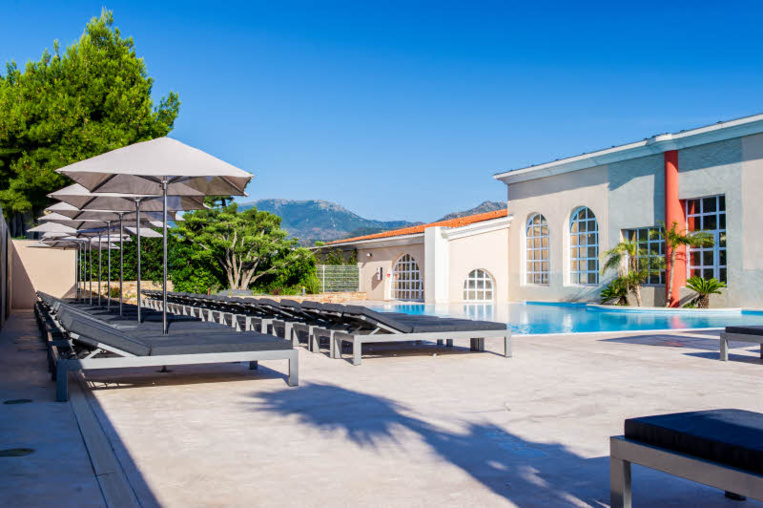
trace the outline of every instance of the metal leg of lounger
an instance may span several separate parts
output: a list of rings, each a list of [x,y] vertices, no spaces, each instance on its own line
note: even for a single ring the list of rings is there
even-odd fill
[[[284,339],[292,342],[293,344],[293,323],[289,322],[285,322]]]
[[[610,503],[612,508],[631,508],[631,463],[627,461],[618,458],[610,457]]]
[[[728,361],[728,339],[723,332],[720,336],[720,361]]]
[[[314,325],[309,327],[308,342],[308,349],[313,352],[320,352],[320,342],[319,338],[315,335],[315,329]]]
[[[471,338],[470,341],[470,351],[476,351],[476,340],[475,338]]]
[[[504,337],[504,356],[508,358],[513,356],[512,355],[511,340],[511,335],[510,333]]]
[[[258,362],[256,361],[250,361],[249,364],[249,369],[252,370],[258,370]]]
[[[288,360],[289,364],[289,369],[288,386],[299,386],[299,373],[298,375],[299,367],[298,368],[299,360],[299,355],[298,350],[294,349],[294,354],[292,358]]]
[[[436,345],[439,346],[443,346],[444,343],[442,339],[438,339],[437,341],[436,339]]]
[[[446,347],[452,348],[454,345],[454,343],[453,339],[447,339],[446,342]]]
[[[355,339],[352,341],[353,347],[353,366],[357,366],[361,365],[362,347],[362,341]]]
[[[59,360],[56,365],[55,379],[56,383],[56,398],[58,402],[66,402],[68,399],[68,380],[69,374],[67,360]]]
[[[333,330],[328,330],[329,336],[329,357],[331,358],[335,358],[335,333]]]

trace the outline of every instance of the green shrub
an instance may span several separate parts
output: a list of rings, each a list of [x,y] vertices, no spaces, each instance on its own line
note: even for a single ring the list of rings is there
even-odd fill
[[[627,306],[629,305],[627,297],[629,290],[628,281],[621,277],[617,277],[601,290],[600,295],[600,302],[603,304],[609,304],[621,306]]]
[[[317,294],[321,293],[322,288],[322,284],[320,278],[313,274],[311,274],[303,280],[302,284],[304,287],[307,294]]]

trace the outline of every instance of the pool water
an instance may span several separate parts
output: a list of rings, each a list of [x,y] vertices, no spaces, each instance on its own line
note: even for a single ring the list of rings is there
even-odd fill
[[[434,305],[415,303],[389,303],[370,305],[374,310],[405,313],[415,315],[426,315],[494,321],[507,323],[515,334],[539,334],[663,330],[720,328],[736,325],[763,325],[763,311],[717,310],[694,310],[650,309],[603,307],[583,304],[534,302],[502,304],[462,304]]]

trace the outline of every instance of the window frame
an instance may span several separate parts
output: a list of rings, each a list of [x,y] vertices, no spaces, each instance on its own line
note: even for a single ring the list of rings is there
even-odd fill
[[[533,213],[529,217],[526,223],[525,230],[525,259],[524,270],[525,274],[524,283],[527,285],[540,286],[548,286],[550,277],[550,229],[547,220],[543,214],[539,213]],[[542,258],[545,252],[545,259]],[[545,227],[545,235],[543,232]],[[545,247],[543,244],[545,239]],[[543,268],[545,263],[545,271]]]
[[[688,199],[684,200],[684,208],[686,220],[686,232],[704,231],[713,235],[713,246],[695,248],[687,247],[687,278],[694,276],[697,269],[701,277],[706,278],[707,273],[720,281],[728,283],[727,220],[726,198],[725,194],[718,194]],[[715,225],[714,229],[705,228],[706,219],[713,218]],[[714,210],[705,211],[706,201],[708,205],[712,199]],[[706,263],[706,254],[710,254],[712,258],[712,263]],[[699,205],[694,211],[692,208],[691,203],[698,203]],[[699,264],[695,264],[695,259],[700,260]]]
[[[579,206],[572,211],[568,226],[569,252],[568,280],[570,285],[581,286],[596,286],[600,284],[599,264],[599,255],[600,249],[598,220],[593,210],[586,206]],[[586,269],[581,271],[580,266],[585,261]],[[594,256],[590,255],[590,248],[595,248]],[[584,257],[580,255],[584,248],[586,252]],[[585,276],[586,282],[581,282],[581,276]],[[581,217],[581,212],[586,212],[586,217]],[[590,223],[594,224],[593,229],[589,230]],[[589,236],[593,236],[593,242],[589,242]],[[585,243],[580,242],[585,237]],[[585,231],[581,226],[585,224]],[[591,269],[591,263],[593,263],[593,269]]]
[[[649,259],[654,258],[665,259],[665,244],[664,239],[656,235],[652,236],[652,232],[660,232],[660,227],[656,226],[646,226],[648,227],[628,228],[621,230],[622,239],[629,241],[634,241],[631,237],[631,233],[636,233],[636,238],[635,242],[638,243],[640,249],[644,248],[648,253],[646,257]],[[666,272],[663,268],[657,275],[650,275],[649,280],[642,286],[664,286],[666,282]],[[658,245],[657,254],[653,254],[651,248],[654,244]],[[646,240],[641,240],[640,232],[646,232]],[[653,280],[656,276],[656,282]]]
[[[495,301],[495,280],[491,273],[487,270],[482,268],[477,268],[470,271],[464,280],[462,296],[464,302],[469,303],[491,303]],[[469,293],[473,294],[475,298],[469,298]],[[483,298],[477,298],[478,294],[482,294]],[[470,287],[470,282],[474,282],[473,287]],[[483,283],[481,288],[479,282]],[[487,296],[489,293],[489,299]]]
[[[393,266],[391,274],[391,295],[393,300],[410,301],[424,301],[424,284],[420,268],[414,257],[410,254],[406,253],[398,257]]]

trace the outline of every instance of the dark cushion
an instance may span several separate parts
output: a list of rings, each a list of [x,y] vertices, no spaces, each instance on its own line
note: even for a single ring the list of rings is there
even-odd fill
[[[61,325],[69,332],[79,336],[77,340],[93,347],[101,344],[138,356],[147,356],[152,352],[149,345],[136,338],[130,336],[105,323],[99,321],[94,318],[82,315],[73,311],[62,311],[61,316]]]
[[[713,410],[650,416],[625,420],[625,437],[648,444],[734,467],[758,474],[763,474],[763,414],[736,409]]]
[[[227,334],[219,334],[207,335],[199,334],[174,337],[161,336],[143,337],[143,340],[151,344],[151,356],[236,352],[282,350],[288,350],[293,348],[291,342],[268,335],[261,334],[256,332],[231,332]]]
[[[763,326],[731,326],[726,328],[726,333],[740,334],[745,335],[754,335],[763,336]]]
[[[324,305],[323,303],[312,301],[305,301],[301,303],[301,306],[306,309],[317,310],[322,310]]]

